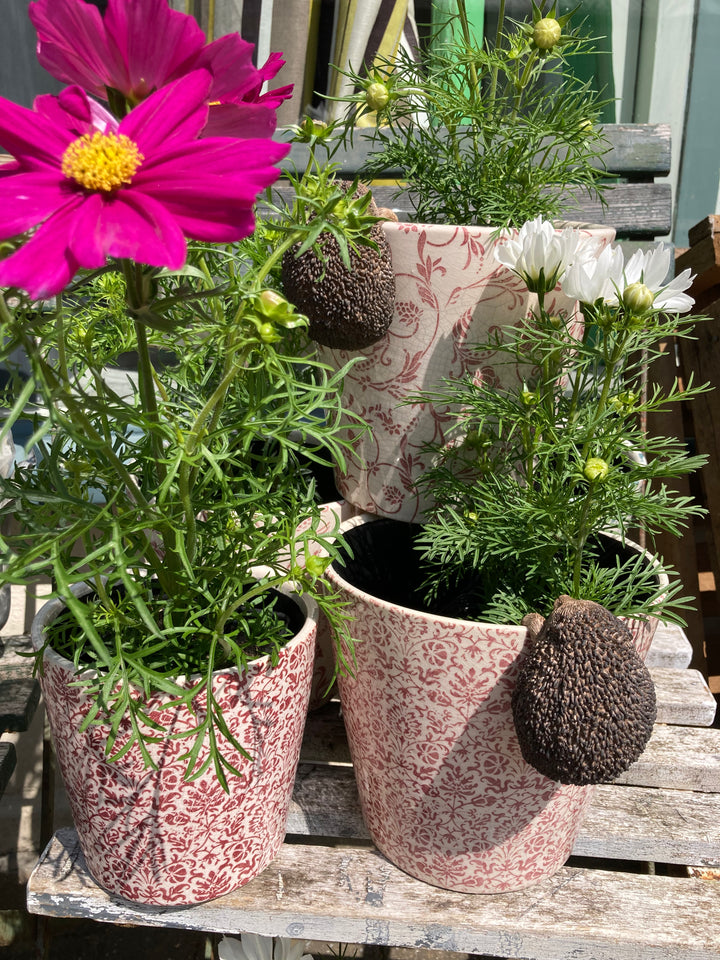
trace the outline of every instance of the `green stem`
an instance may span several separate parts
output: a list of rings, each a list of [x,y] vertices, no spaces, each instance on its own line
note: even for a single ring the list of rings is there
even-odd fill
[[[468,53],[474,46],[467,15],[465,0],[457,0],[458,11],[461,24],[464,43]],[[479,92],[479,84],[475,62],[472,58],[469,63],[470,85],[471,101],[476,105]]]
[[[501,50],[505,12],[506,0],[501,0],[499,9],[498,20],[495,42],[495,51]],[[491,81],[489,95],[489,101],[491,105],[495,102],[499,67],[495,65],[492,70],[491,77]]]

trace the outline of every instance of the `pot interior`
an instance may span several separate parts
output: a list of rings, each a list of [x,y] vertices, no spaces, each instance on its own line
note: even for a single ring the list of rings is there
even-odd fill
[[[332,568],[354,587],[389,603],[431,614],[459,619],[479,620],[486,592],[480,575],[472,569],[453,583],[441,586],[431,601],[426,598],[426,583],[430,574],[422,565],[420,553],[414,546],[415,540],[422,530],[422,525],[385,518],[380,518],[357,525],[344,532],[345,545]],[[619,559],[621,564],[637,556],[637,547],[628,541],[624,544],[609,535],[599,535],[598,557],[602,566],[614,566]]]

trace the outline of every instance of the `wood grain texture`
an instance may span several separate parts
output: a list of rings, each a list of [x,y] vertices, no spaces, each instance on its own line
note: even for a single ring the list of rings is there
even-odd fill
[[[584,196],[568,199],[562,208],[562,214],[566,219],[587,224],[605,224],[614,226],[619,238],[632,237],[649,239],[669,233],[671,226],[671,188],[669,184],[655,183],[620,183],[605,192],[606,205],[597,200]],[[410,191],[402,191],[398,197],[398,187],[375,183],[372,189],[373,196],[378,205],[392,210],[401,222],[412,219],[413,208]],[[295,194],[287,185],[279,184],[274,191],[287,203],[292,203]]]
[[[720,729],[677,726],[657,724],[643,754],[629,770],[619,776],[615,782],[638,786],[666,788],[720,793]]]
[[[688,667],[691,661],[693,648],[687,636],[680,626],[673,624],[660,624],[655,633],[646,661],[648,667],[663,667],[681,669]]]
[[[650,180],[656,176],[665,176],[670,172],[671,152],[671,133],[669,124],[608,124],[603,127],[603,132],[610,145],[610,150],[595,165],[599,167],[604,166],[608,174]],[[332,156],[344,176],[354,176],[362,167],[373,150],[371,130],[358,128],[354,133],[352,144]],[[294,143],[287,157],[280,164],[284,170],[304,170],[310,156],[307,145]],[[386,179],[402,179],[402,169],[388,167],[385,172]],[[278,132],[279,139],[289,139],[291,132],[282,130]]]
[[[0,731],[22,732],[28,728],[40,700],[40,687],[38,681],[32,676],[34,660],[22,655],[31,651],[29,638],[22,636],[2,637],[2,650],[0,654]]]
[[[573,850],[573,855],[639,861],[685,864],[715,864],[720,862],[720,795],[682,790],[662,790],[611,784],[598,787]],[[323,767],[302,764],[299,769],[287,824],[287,834],[368,841],[370,836],[363,820],[353,771],[349,768]]]
[[[703,676],[699,671],[687,669],[681,670],[657,667],[650,670],[651,676],[655,685],[657,700],[657,719],[659,723],[681,724],[695,726],[711,726],[714,720],[717,704]]]
[[[549,880],[519,892],[496,895],[465,895],[432,888],[395,869],[377,850],[285,844],[279,856],[262,875],[230,895],[190,908],[141,907],[116,899],[97,887],[87,873],[74,831],[62,830],[57,833],[28,882],[28,910],[48,916],[89,917],[95,920],[230,933],[245,932],[335,942],[385,944],[539,960],[709,960],[720,956],[720,892],[715,884],[689,878],[673,878],[564,867]]]
[[[14,744],[0,741],[0,797],[4,791],[16,766],[16,753]]]

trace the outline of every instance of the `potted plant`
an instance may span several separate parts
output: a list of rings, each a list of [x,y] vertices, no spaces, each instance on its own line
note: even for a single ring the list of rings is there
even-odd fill
[[[345,379],[346,406],[372,425],[372,430],[354,438],[353,453],[337,480],[340,493],[358,509],[403,520],[419,519],[424,506],[417,480],[426,465],[425,444],[441,440],[449,420],[445,408],[405,402],[410,395],[473,368],[494,379],[513,374],[495,363],[496,348],[477,353],[470,347],[513,318],[528,315],[537,303],[518,278],[496,261],[493,254],[498,228],[518,227],[533,217],[558,218],[569,197],[588,191],[602,195],[602,156],[608,147],[597,124],[603,104],[597,93],[571,76],[567,64],[592,44],[571,27],[571,14],[557,16],[557,4],[527,4],[532,13],[527,23],[507,22],[501,10],[495,43],[483,45],[472,37],[464,0],[456,0],[453,16],[440,18],[435,39],[426,45],[418,58],[400,49],[392,60],[379,60],[366,72],[347,72],[354,93],[345,97],[344,139],[362,138],[370,153],[363,169],[368,178],[382,177],[387,169],[402,170],[401,179],[414,204],[413,223],[389,222],[382,226],[391,251],[396,285],[396,308],[388,332],[373,345],[354,350],[321,347],[320,356],[339,367],[352,357],[359,360]],[[548,292],[548,308],[572,312],[571,304],[560,291]],[[596,228],[595,235],[605,243],[615,238],[612,228]]]
[[[253,878],[274,856],[282,842],[311,684],[318,608],[342,634],[343,614],[323,572],[334,551],[334,527],[316,502],[303,462],[341,460],[339,376],[305,355],[304,321],[270,280],[285,250],[314,240],[307,220],[282,209],[255,225],[254,203],[259,192],[274,181],[289,146],[273,141],[275,101],[260,95],[262,81],[279,66],[252,67],[250,46],[236,34],[208,44],[193,18],[173,11],[164,0],[110,0],[105,16],[81,0],[56,3],[34,0],[29,9],[38,30],[40,60],[70,85],[56,97],[40,96],[31,110],[0,99],[0,144],[11,156],[0,177],[3,356],[24,349],[30,370],[2,424],[1,441],[20,417],[33,419],[32,458],[2,480],[4,582],[26,584],[43,575],[51,579],[53,596],[33,625],[33,643],[59,761],[84,853],[93,876],[114,894],[146,903],[187,904],[215,897]],[[299,203],[316,210],[316,221],[351,245],[363,242],[367,224],[324,166],[295,179]],[[136,375],[122,373],[126,357],[133,356]]]
[[[415,399],[453,409],[455,418],[420,481],[431,503],[420,525],[366,515],[343,526],[347,546],[328,571],[332,584],[346,598],[355,621],[357,667],[339,686],[364,815],[375,843],[396,864],[414,876],[450,889],[472,892],[500,892],[519,888],[557,871],[569,854],[595,783],[613,779],[640,755],[655,720],[654,689],[642,662],[658,619],[678,616],[678,589],[652,551],[653,535],[662,530],[678,534],[701,509],[664,483],[699,467],[705,458],[688,455],[682,439],[645,435],[644,416],[709,388],[688,383],[665,392],[644,376],[669,336],[689,336],[694,318],[678,316],[689,309],[689,274],[665,284],[669,252],[639,252],[625,262],[621,248],[608,247],[596,258],[578,235],[558,257],[558,234],[545,222],[533,221],[520,231],[520,240],[505,236],[496,254],[538,297],[537,311],[497,331],[478,350],[493,348],[525,377],[501,388],[474,374],[445,381]],[[570,317],[549,308],[557,282],[569,298],[580,300],[586,323],[579,336]],[[630,538],[639,529],[650,550],[640,551]]]

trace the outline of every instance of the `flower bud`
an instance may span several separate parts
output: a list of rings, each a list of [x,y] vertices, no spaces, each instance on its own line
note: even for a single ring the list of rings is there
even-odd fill
[[[533,42],[538,49],[547,51],[553,48],[561,38],[562,30],[560,23],[554,18],[547,17],[539,20],[535,23],[533,31]]]
[[[280,339],[273,324],[269,322],[259,324],[258,329],[258,334],[261,340],[265,343],[270,343],[278,341]]]
[[[366,91],[365,97],[367,106],[372,110],[378,112],[383,110],[389,102],[390,96],[387,86],[383,83],[376,81],[369,84]]]
[[[606,461],[598,457],[592,457],[587,460],[583,472],[585,479],[592,483],[605,480],[609,472],[609,468]]]
[[[527,387],[524,387],[520,394],[521,401],[526,406],[532,406],[536,405],[539,399],[537,392],[529,390]]]
[[[643,283],[638,281],[631,284],[626,287],[623,293],[623,305],[632,315],[639,316],[649,311],[652,307],[654,299],[653,292]]]
[[[330,558],[313,555],[307,555],[305,561],[305,568],[308,574],[312,577],[318,577],[323,575],[330,562]]]

